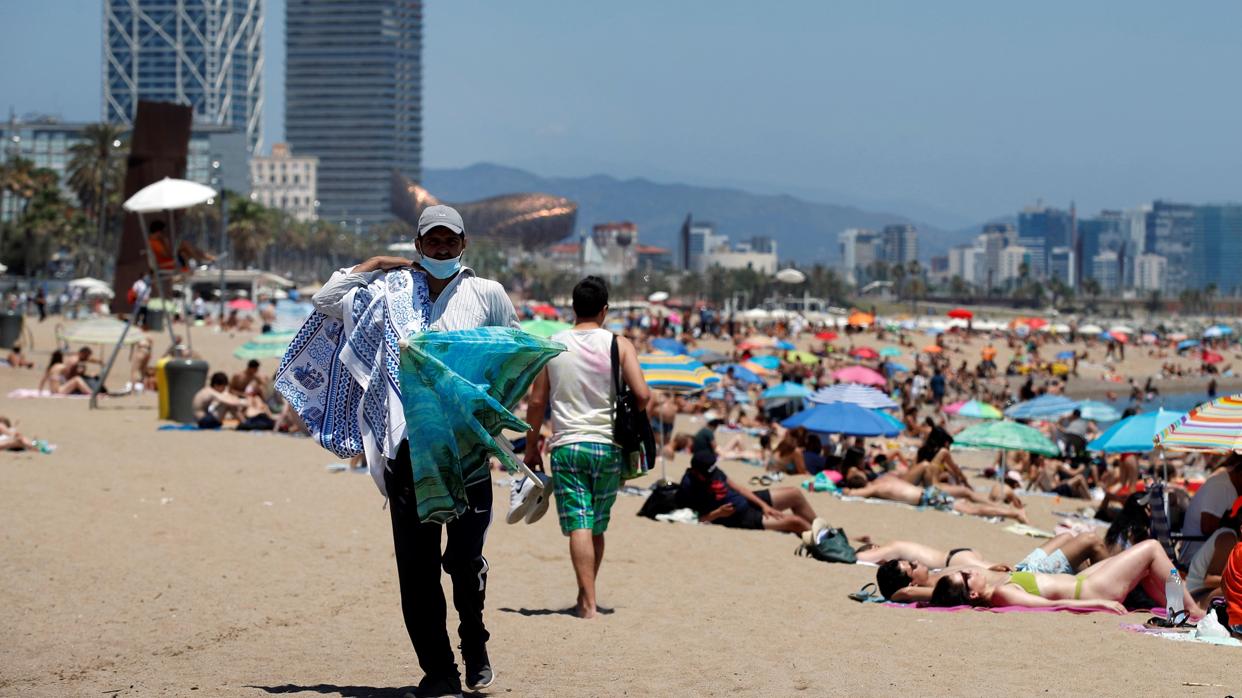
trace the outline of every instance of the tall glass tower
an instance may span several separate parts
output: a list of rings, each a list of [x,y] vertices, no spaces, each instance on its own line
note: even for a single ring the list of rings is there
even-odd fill
[[[261,118],[263,102],[262,63],[263,0],[104,0],[104,59],[103,120],[132,126],[139,99],[192,105],[196,123],[228,127],[245,134],[248,149],[254,153],[262,143]]]
[[[422,0],[287,0],[285,115],[286,139],[296,153],[318,157],[319,218],[361,228],[393,219],[391,200],[394,172],[418,183],[421,179],[421,88]]]

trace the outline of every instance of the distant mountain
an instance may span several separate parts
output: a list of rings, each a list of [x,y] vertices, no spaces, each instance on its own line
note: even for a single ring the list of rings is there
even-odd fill
[[[572,178],[544,177],[512,167],[483,163],[457,169],[425,169],[422,185],[439,199],[449,202],[465,202],[508,193],[539,192],[567,197],[579,204],[577,226],[580,232],[588,231],[596,223],[625,220],[636,222],[642,243],[675,249],[678,232],[687,212],[697,220],[714,222],[718,234],[726,235],[735,243],[757,235],[776,239],[781,260],[835,263],[839,258],[838,233],[852,227],[879,229],[888,224],[912,223],[920,229],[920,256],[924,258],[943,254],[951,247],[977,233],[950,232],[892,213],[866,211],[855,207],[809,202],[792,196],[755,194],[740,190],[655,182],[641,178],[621,180],[605,175]]]

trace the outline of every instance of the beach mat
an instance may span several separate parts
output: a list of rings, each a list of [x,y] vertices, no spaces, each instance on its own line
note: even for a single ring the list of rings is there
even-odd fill
[[[1151,627],[1138,624],[1122,623],[1121,627],[1125,630],[1131,632],[1179,642],[1188,642],[1233,647],[1242,647],[1242,641],[1232,638],[1200,637],[1193,632],[1187,631],[1178,631]]]
[[[1081,614],[1094,613],[1109,613],[1101,609],[1087,609],[1065,606],[1054,606],[1035,608],[1019,606],[978,607],[967,605],[948,607],[937,607],[923,602],[909,603],[886,602],[882,605],[890,607],[914,609],[932,612],[945,612],[952,613],[972,610],[976,611],[996,613],[1029,613],[1068,612]],[[1131,612],[1137,612],[1152,613],[1151,609],[1132,609]]]
[[[40,391],[39,389],[19,388],[11,391],[6,395],[10,399],[35,399],[40,398],[67,399],[88,399],[90,395],[63,395]],[[101,393],[100,397],[106,397]]]

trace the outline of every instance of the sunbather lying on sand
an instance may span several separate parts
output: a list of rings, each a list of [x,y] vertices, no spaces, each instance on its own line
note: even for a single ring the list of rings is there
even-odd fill
[[[989,502],[986,497],[968,487],[943,484],[937,486],[919,487],[893,475],[884,475],[862,487],[841,489],[846,496],[870,497],[900,502],[915,506],[929,506],[942,511],[954,511],[964,514],[1013,518],[1023,523],[1029,522],[1023,510],[1004,504]]]
[[[1165,581],[1174,566],[1157,540],[1146,540],[1077,574],[1050,574],[1028,571],[1005,572],[978,567],[968,568],[942,577],[935,585],[931,601],[932,605],[948,607],[966,605],[982,606],[1067,607],[1088,610],[1103,610],[1121,614],[1127,612],[1122,602],[1136,586],[1141,585],[1148,596],[1162,606],[1166,606]],[[1183,585],[1183,605],[1191,617],[1202,617],[1203,611]]]
[[[985,568],[1000,571],[1026,571],[1046,573],[1070,573],[1106,558],[1108,554],[1107,546],[1099,536],[1091,533],[1074,534],[1065,533],[1052,538],[1037,548],[1012,567],[988,561],[971,548],[957,548],[947,552],[913,542],[899,541],[860,550],[857,558],[864,562],[881,562],[876,577],[881,594],[890,600],[902,602],[930,601],[933,588],[940,579],[968,567]]]
[[[816,515],[800,490],[792,487],[780,487],[769,490],[749,490],[730,478],[716,466],[717,455],[709,451],[700,451],[692,457],[691,464],[682,479],[677,496],[678,506],[692,509],[697,512],[701,523],[713,523],[736,528],[760,529],[800,533],[810,530]]]
[[[31,439],[22,434],[7,417],[0,416],[0,450],[9,451],[38,450],[45,453],[50,452],[50,448],[45,442]]]

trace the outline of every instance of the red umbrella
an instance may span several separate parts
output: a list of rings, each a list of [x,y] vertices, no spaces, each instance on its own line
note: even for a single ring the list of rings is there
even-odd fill
[[[873,349],[869,347],[859,347],[849,352],[849,355],[861,359],[875,359],[879,358],[879,354]]]
[[[541,304],[539,305],[531,306],[530,310],[536,314],[555,317],[559,315],[558,311],[553,307],[547,304]]]
[[[1208,350],[1204,350],[1202,357],[1203,362],[1213,364],[1222,362],[1224,358],[1221,354]]]
[[[1048,325],[1047,321],[1041,318],[1026,318],[1025,323],[1033,330],[1038,330]]]
[[[815,338],[824,341],[828,342],[833,341],[838,338],[839,335],[837,333],[830,331],[821,331],[815,335]]]
[[[973,312],[967,309],[958,307],[951,310],[946,315],[951,318],[968,320],[973,318]]]
[[[248,299],[242,298],[232,300],[227,304],[230,309],[241,311],[250,311],[255,309],[256,305]]]

